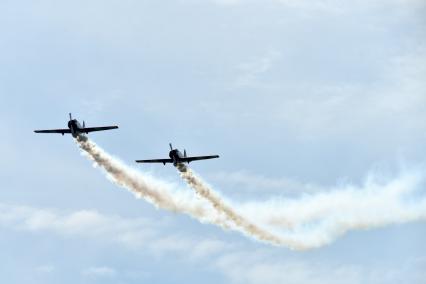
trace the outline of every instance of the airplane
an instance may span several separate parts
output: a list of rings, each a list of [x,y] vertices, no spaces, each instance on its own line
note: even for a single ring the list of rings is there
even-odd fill
[[[36,130],[33,132],[38,133],[58,133],[64,135],[65,133],[70,134],[76,139],[78,135],[85,134],[83,133],[88,134],[89,132],[100,131],[108,130],[113,129],[117,129],[118,127],[119,126],[115,126],[93,127],[85,127],[85,123],[84,120],[82,126],[80,123],[77,119],[73,119],[71,113],[69,113],[69,116],[68,129],[62,129],[40,130]]]
[[[208,159],[219,158],[219,155],[203,156],[198,156],[188,157],[185,149],[183,155],[182,154],[178,149],[173,149],[172,145],[173,144],[169,143],[170,149],[171,149],[169,153],[169,159],[160,159],[140,160],[136,160],[137,163],[163,163],[164,166],[167,163],[172,163],[176,168],[179,164],[188,163],[188,164],[193,161],[200,160],[204,160]]]

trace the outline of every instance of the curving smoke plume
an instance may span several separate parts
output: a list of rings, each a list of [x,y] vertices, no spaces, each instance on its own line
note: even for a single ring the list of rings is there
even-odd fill
[[[107,153],[95,143],[91,141],[85,136],[78,136],[76,140],[78,144],[85,154],[99,166],[105,170],[109,179],[118,185],[127,189],[135,194],[138,198],[143,198],[158,207],[176,212],[185,213],[203,222],[207,222],[218,225],[223,228],[236,230],[256,239],[276,245],[284,245],[301,249],[303,245],[288,241],[284,242],[279,238],[268,232],[261,229],[256,225],[234,212],[232,208],[226,206],[224,202],[206,187],[204,187],[205,191],[197,186],[202,185],[197,179],[192,179],[195,183],[198,192],[202,197],[206,198],[209,203],[192,195],[188,195],[181,191],[176,191],[169,185],[160,182],[148,176],[135,171]],[[209,198],[205,197],[209,194]]]
[[[227,202],[188,167],[181,165],[179,169],[182,178],[201,196],[207,200],[220,212],[226,215],[236,226],[244,228],[246,232],[260,240],[301,250],[319,247],[330,243],[349,230],[374,228],[394,224],[426,219],[426,201],[425,178],[423,173],[419,171],[410,171],[390,181],[382,181],[373,175],[368,178],[364,185],[360,186],[347,185],[324,192],[291,199],[277,198],[267,202],[250,202],[243,204],[234,204]],[[262,224],[262,229],[258,228],[255,224]]]
[[[378,178],[378,175],[371,175],[361,186],[345,185],[330,190],[330,191],[307,195],[293,199],[286,199],[280,198],[263,203],[252,202],[241,205],[239,209],[258,222],[264,223],[273,228],[286,232],[292,232],[302,238],[309,238],[310,245],[318,247],[331,242],[349,230],[374,228],[392,224],[403,223],[421,220],[426,220],[426,195],[425,176],[422,171],[410,170],[391,180]],[[252,212],[256,212],[255,216]]]
[[[185,213],[203,222],[208,222],[217,224],[224,228],[228,228],[226,221],[217,214],[210,205],[197,199],[193,195],[189,195],[184,191],[175,189],[173,185],[162,182],[146,174],[142,174],[126,165],[118,159],[110,155],[95,143],[84,136],[80,135],[75,139],[79,146],[84,151],[83,153],[98,166],[105,170],[107,176],[111,181],[120,186],[125,188],[134,194],[138,198],[144,199],[158,208],[166,209],[175,212]]]
[[[187,183],[202,199],[198,198],[189,192],[180,190],[176,190],[175,186],[159,181],[146,174],[141,174],[110,155],[86,137],[81,136],[76,139],[78,144],[85,154],[99,166],[105,170],[109,179],[118,185],[126,188],[138,197],[143,198],[158,207],[176,212],[185,213],[203,222],[208,222],[229,229],[238,230],[246,235],[261,241],[300,250],[315,248],[328,244],[349,230],[358,229],[364,229],[419,220],[426,219],[426,203],[425,180],[423,172],[411,171],[392,180],[384,182],[372,176],[361,186],[348,185],[325,192],[308,195],[293,199],[277,198],[268,202],[250,202],[242,204],[236,204],[224,199],[190,169],[184,165],[178,165],[181,176]]]
[[[284,244],[282,240],[278,237],[269,232],[262,229],[252,222],[238,213],[230,206],[225,203],[221,197],[211,190],[209,186],[205,183],[200,178],[195,175],[193,171],[183,164],[178,164],[177,167],[182,177],[188,184],[192,188],[201,196],[211,203],[216,210],[223,215],[228,219],[238,228],[242,230],[249,235],[263,241],[268,242],[279,245]]]

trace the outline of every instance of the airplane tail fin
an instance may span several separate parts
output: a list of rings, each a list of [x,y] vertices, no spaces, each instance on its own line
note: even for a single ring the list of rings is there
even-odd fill
[[[83,119],[83,128],[85,128],[85,121]]]
[[[186,159],[187,156],[185,148],[184,151],[184,156]]]

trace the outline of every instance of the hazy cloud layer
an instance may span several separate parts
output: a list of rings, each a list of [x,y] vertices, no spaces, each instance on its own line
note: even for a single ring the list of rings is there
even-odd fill
[[[398,283],[404,279],[409,279],[411,283],[420,283],[425,275],[422,268],[426,263],[424,258],[411,259],[403,263],[400,267],[388,268],[371,268],[367,265],[344,265],[330,261],[305,261],[296,257],[280,256],[275,250],[267,249],[252,249],[246,244],[239,244],[213,239],[201,238],[178,232],[174,235],[165,236],[161,224],[139,218],[126,218],[119,216],[108,216],[95,211],[83,210],[72,212],[62,212],[58,210],[0,204],[0,226],[3,231],[16,230],[21,234],[27,234],[36,232],[46,235],[53,234],[57,237],[71,236],[77,239],[86,239],[91,243],[105,242],[147,252],[151,257],[156,255],[164,258],[175,257],[191,263],[194,268],[205,265],[210,269],[219,271],[232,283],[275,283],[284,281],[290,283],[340,283],[344,281],[348,283]],[[121,271],[109,266],[92,266],[81,270],[82,277],[92,279],[127,279],[129,272]],[[41,266],[36,269],[38,273],[55,273],[55,267],[49,264]],[[129,235],[138,236],[137,240],[125,240]]]

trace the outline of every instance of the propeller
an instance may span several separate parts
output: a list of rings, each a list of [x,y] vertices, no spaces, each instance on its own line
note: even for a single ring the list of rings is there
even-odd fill
[[[70,120],[72,120],[72,114],[70,112],[69,115]]]
[[[173,150],[172,144],[170,143],[169,142],[170,149]]]

